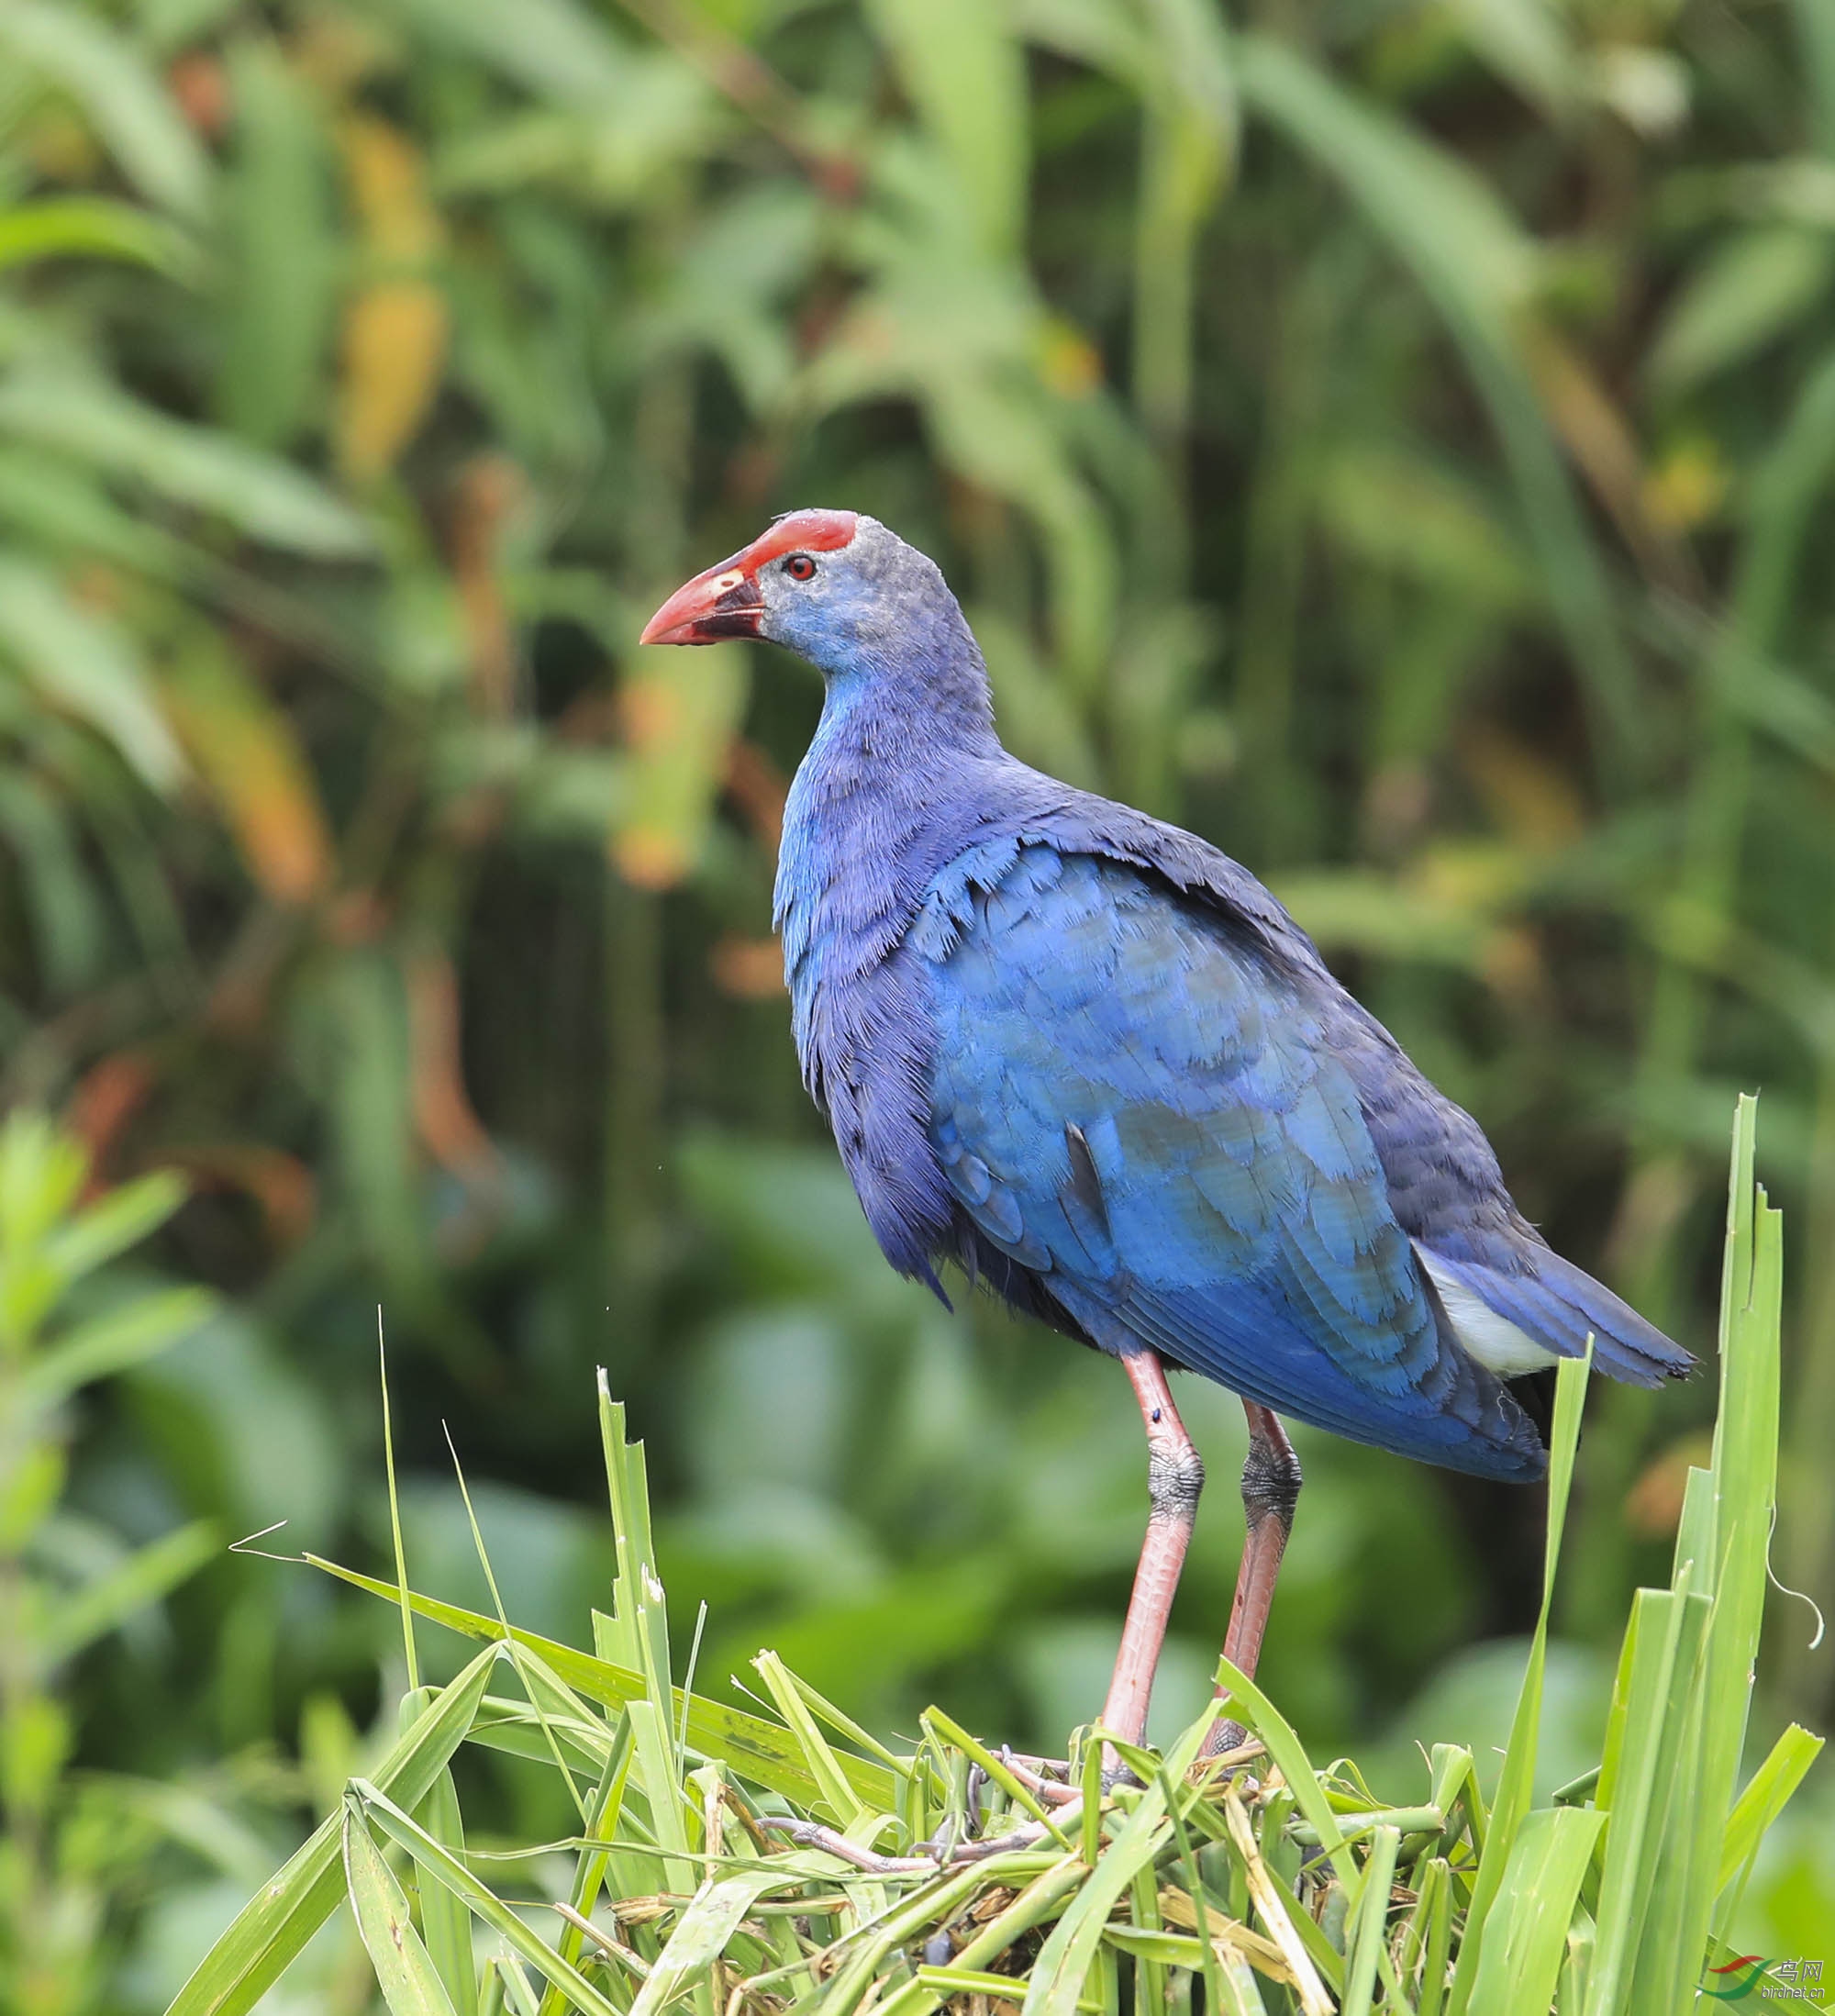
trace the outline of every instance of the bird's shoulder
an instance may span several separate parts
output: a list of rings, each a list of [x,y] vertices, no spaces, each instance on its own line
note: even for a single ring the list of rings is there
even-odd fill
[[[1144,887],[1174,903],[1189,904],[1252,941],[1273,959],[1334,985],[1312,942],[1279,900],[1251,871],[1200,837],[1121,803],[1072,786],[1009,761],[974,781],[976,803],[973,818],[964,818],[958,807],[941,829],[956,837],[947,857],[932,865],[914,925],[920,949],[938,944],[937,933],[966,923],[977,900],[1015,876],[1035,879],[1051,857],[1085,858],[1136,875]]]

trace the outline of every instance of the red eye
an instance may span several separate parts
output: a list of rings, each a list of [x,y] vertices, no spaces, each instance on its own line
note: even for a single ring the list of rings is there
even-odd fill
[[[817,573],[817,563],[808,554],[797,553],[790,556],[784,563],[784,570],[790,577],[798,581],[807,581]]]

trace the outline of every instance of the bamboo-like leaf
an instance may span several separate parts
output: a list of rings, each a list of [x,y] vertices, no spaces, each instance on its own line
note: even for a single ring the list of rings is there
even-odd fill
[[[903,84],[954,170],[956,184],[983,250],[996,257],[1010,255],[1019,243],[1027,190],[1029,123],[1024,56],[1006,8],[973,0],[870,0],[869,15],[892,52]]]
[[[0,269],[61,257],[106,258],[136,262],[177,275],[188,273],[196,262],[192,244],[163,219],[117,201],[93,197],[56,197],[16,204],[0,210]]]
[[[169,1219],[187,1196],[185,1182],[170,1171],[159,1171],[114,1188],[75,1215],[46,1244],[45,1258],[61,1283],[74,1283],[141,1242]]]
[[[128,632],[101,613],[74,600],[50,572],[20,555],[0,555],[0,651],[14,661],[52,702],[97,729],[151,787],[166,792],[178,784],[185,766],[148,671]]]
[[[369,529],[356,514],[302,472],[217,431],[180,422],[130,399],[101,381],[40,371],[16,373],[0,383],[0,432],[61,450],[116,477],[131,480],[171,500],[217,514],[251,538],[323,560],[361,558],[373,548]]]
[[[1621,760],[1636,751],[1639,739],[1631,670],[1617,628],[1600,562],[1527,369],[1516,332],[1526,317],[1538,260],[1534,246],[1489,190],[1454,159],[1357,98],[1296,50],[1262,34],[1240,36],[1235,46],[1239,87],[1251,110],[1271,120],[1332,174],[1420,283],[1462,351],[1507,455],[1550,596],[1572,649],[1588,672],[1593,692]]]
[[[52,1346],[29,1360],[16,1388],[21,1400],[39,1407],[53,1406],[85,1385],[146,1362],[207,1320],[218,1306],[216,1295],[204,1288],[184,1287],[142,1294],[64,1332]]]

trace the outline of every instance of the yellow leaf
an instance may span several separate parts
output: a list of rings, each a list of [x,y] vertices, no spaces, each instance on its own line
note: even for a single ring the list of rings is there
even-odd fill
[[[339,464],[353,480],[372,479],[389,469],[422,423],[438,392],[446,352],[448,320],[445,299],[430,283],[416,280],[381,281],[354,296],[345,310],[342,336],[343,362],[338,395],[337,437]]]
[[[743,712],[747,688],[745,652],[725,647],[695,654],[695,661],[688,669],[640,667],[626,676],[619,692],[620,718],[631,759],[628,795],[611,837],[612,858],[625,879],[642,888],[663,888],[677,883],[694,868],[700,856],[713,802],[728,763],[732,739]]]
[[[367,115],[355,115],[341,123],[340,139],[351,195],[360,217],[367,250],[376,263],[397,267],[423,268],[439,251],[444,238],[442,219],[428,195],[424,159],[404,134],[382,120]]]
[[[275,707],[255,680],[227,656],[194,650],[167,682],[170,708],[200,775],[218,805],[251,876],[276,903],[306,903],[328,885],[331,863],[330,841],[316,783],[286,716]]]

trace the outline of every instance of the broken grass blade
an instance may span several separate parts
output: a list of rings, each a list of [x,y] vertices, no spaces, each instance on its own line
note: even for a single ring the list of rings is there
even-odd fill
[[[1788,1726],[1742,1791],[1728,1821],[1722,1842],[1722,1855],[1717,1889],[1724,1903],[1729,1888],[1745,1871],[1767,1832],[1824,1747],[1824,1740],[1794,1723]],[[1722,1928],[1717,1921],[1717,1937]]]
[[[1251,1896],[1257,1910],[1289,1968],[1304,2016],[1332,2016],[1332,2003],[1279,1886],[1275,1883],[1262,1854],[1242,1803],[1233,1788],[1226,1788],[1224,1799],[1228,1829],[1246,1871]]]
[[[800,1743],[806,1762],[836,1822],[848,1831],[872,1816],[873,1810],[859,1799],[841,1768],[836,1754],[817,1728],[809,1709],[774,1651],[762,1651],[751,1662],[784,1721]]]

